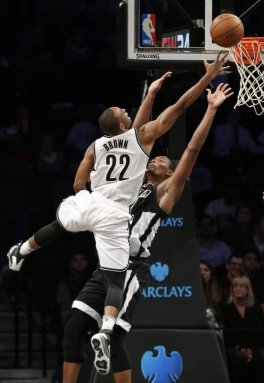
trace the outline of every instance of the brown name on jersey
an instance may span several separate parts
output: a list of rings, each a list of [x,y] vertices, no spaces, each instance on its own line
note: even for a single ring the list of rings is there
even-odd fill
[[[106,142],[108,143],[103,144],[104,148],[108,151],[112,149],[118,148],[127,149],[128,145],[128,140],[120,139],[114,139],[111,141]]]

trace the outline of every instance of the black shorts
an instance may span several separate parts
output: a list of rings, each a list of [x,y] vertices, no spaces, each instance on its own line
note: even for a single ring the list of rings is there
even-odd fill
[[[118,325],[128,332],[131,328],[131,324],[136,307],[137,309],[141,294],[141,290],[146,284],[149,274],[149,264],[144,261],[130,261],[125,280],[124,289],[123,303],[119,314],[116,323]],[[102,318],[104,310],[104,304],[106,296],[106,279],[104,270],[97,268],[90,279],[87,282],[74,301],[72,307],[74,309],[78,309],[95,319],[99,328],[102,326]]]

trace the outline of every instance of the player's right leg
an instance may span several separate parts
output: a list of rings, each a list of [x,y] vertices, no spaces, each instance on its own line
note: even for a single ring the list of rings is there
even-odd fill
[[[106,288],[106,296],[104,304],[104,312],[102,324],[99,333],[95,334],[91,339],[91,344],[93,349],[95,353],[95,357],[94,364],[96,368],[99,373],[105,375],[109,373],[110,369],[110,360],[111,356],[110,351],[110,337],[113,331],[114,326],[119,312],[123,302],[123,296],[124,284],[126,275],[126,271],[119,272],[115,272],[107,270],[101,270],[102,275],[104,275],[104,279]]]
[[[65,232],[65,229],[61,226],[57,220],[56,220],[51,223],[43,227],[37,231],[34,235],[24,242],[20,242],[20,243],[12,246],[9,250],[7,254],[8,259],[9,263],[9,268],[14,271],[19,271],[26,257],[32,252],[39,248],[44,247],[51,243],[59,236]]]

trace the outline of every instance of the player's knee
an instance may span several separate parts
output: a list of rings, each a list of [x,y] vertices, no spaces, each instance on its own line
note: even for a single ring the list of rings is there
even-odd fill
[[[64,330],[63,353],[63,357],[64,361],[68,362],[77,363],[82,363],[84,359],[84,354],[83,350],[85,337],[88,331],[92,326],[91,322],[92,320],[89,316],[78,310],[74,310],[72,316],[66,325]]]
[[[119,311],[121,307],[123,302],[123,289],[126,273],[127,272],[117,272],[105,271],[105,273],[107,280],[107,295],[105,301],[105,306],[111,306],[116,307]]]
[[[65,229],[59,224],[57,220],[56,220],[51,223],[43,227],[37,231],[34,235],[35,242],[41,247],[45,247],[46,246],[52,242],[59,236],[65,232]]]
[[[66,325],[65,328],[64,332],[63,353],[64,361],[69,362],[78,363],[82,363],[84,359],[84,356],[82,346],[83,338],[82,340],[82,335],[78,329],[78,326],[76,329],[76,324],[70,319]]]
[[[112,371],[115,373],[128,370],[131,369],[131,363],[125,344],[125,338],[126,332],[118,326],[114,326],[116,327],[111,335],[111,363]]]
[[[124,284],[126,275],[126,271],[118,272],[109,271],[105,270],[105,273],[107,281],[107,286],[110,287],[114,287],[116,288],[123,289]]]
[[[121,308],[123,300],[123,289],[120,289],[122,288],[111,286],[113,287],[109,287],[105,301],[105,306],[112,306],[116,308],[119,311]]]
[[[64,227],[66,231],[73,232],[78,232],[83,230],[81,223],[82,222],[82,218],[79,209],[74,200],[75,196],[71,196],[62,201],[57,210],[57,218],[61,225],[62,226]]]

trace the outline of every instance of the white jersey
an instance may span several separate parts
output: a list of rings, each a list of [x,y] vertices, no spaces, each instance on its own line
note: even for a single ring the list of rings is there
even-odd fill
[[[94,142],[94,170],[90,173],[91,183],[91,190],[99,192],[104,196],[122,204],[129,206],[133,203],[136,198],[143,181],[149,156],[142,148],[139,141],[136,129],[132,128],[122,134],[111,137],[104,136],[98,139]]]

